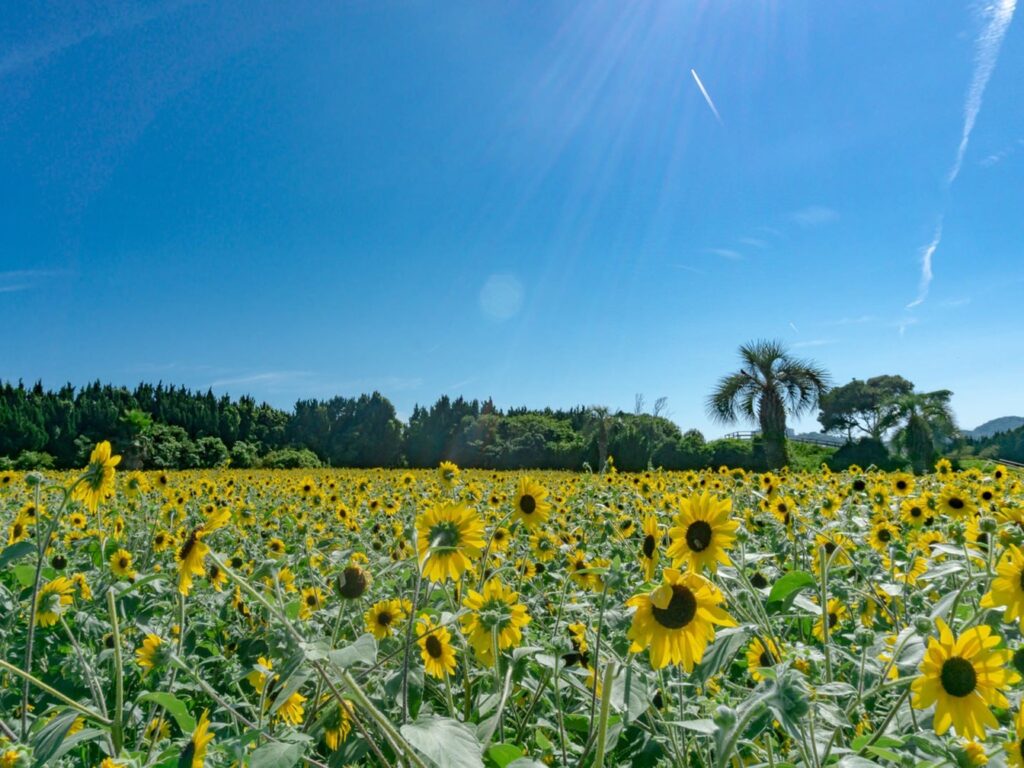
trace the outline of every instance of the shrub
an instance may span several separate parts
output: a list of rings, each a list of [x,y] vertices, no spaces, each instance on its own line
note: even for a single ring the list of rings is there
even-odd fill
[[[13,461],[13,468],[22,471],[52,469],[55,465],[55,457],[48,453],[36,451],[24,451]]]
[[[321,466],[319,458],[311,451],[307,449],[297,449],[287,448],[271,452],[260,461],[261,467],[273,469],[317,468]]]
[[[843,471],[855,464],[863,468],[873,466],[886,471],[893,471],[906,467],[906,462],[891,455],[882,441],[869,437],[865,437],[858,441],[845,444],[836,451],[826,462],[827,466],[834,471]]]

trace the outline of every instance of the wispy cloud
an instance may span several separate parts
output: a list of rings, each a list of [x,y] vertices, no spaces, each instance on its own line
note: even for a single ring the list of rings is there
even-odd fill
[[[722,121],[719,113],[707,90],[701,80],[695,69],[691,69],[691,73],[704,99],[714,115],[717,122],[721,125]]]
[[[704,276],[706,273],[703,271],[689,265],[677,263],[672,265],[676,268],[699,275]]]
[[[0,272],[0,293],[11,293],[29,290],[45,280],[68,276],[72,273],[66,270],[12,270]]]
[[[1012,19],[1017,0],[997,0],[985,6],[984,15],[988,17],[987,22],[977,41],[975,66],[964,107],[964,121],[961,139],[954,164],[949,174],[947,184],[952,184],[959,174],[973,128],[981,108],[984,91],[996,65],[1003,38]]]
[[[806,228],[810,228],[819,226],[834,222],[840,218],[839,212],[830,207],[819,205],[812,205],[796,211],[790,215],[791,219],[796,222],[799,226]]]
[[[282,371],[268,371],[218,379],[210,382],[209,388],[218,388],[233,386],[257,384],[264,385],[275,385],[285,383],[293,383],[300,380],[307,379],[312,376],[312,372],[302,371],[280,370]]]
[[[869,323],[874,321],[878,318],[872,315],[860,315],[862,316],[850,317],[844,317],[837,320],[826,323],[826,325],[844,326],[851,325],[859,325]]]
[[[760,239],[749,237],[742,237],[737,241],[741,244],[756,248],[762,249],[767,247],[768,243]]]
[[[964,119],[961,137],[954,162],[946,179],[945,188],[947,192],[960,173],[973,129],[982,106],[982,101],[987,84],[995,68],[1002,42],[1016,7],[1016,0],[996,0],[986,5],[983,11],[985,22],[983,29],[976,42],[975,65],[964,106]],[[922,249],[921,268],[918,297],[906,307],[911,308],[921,305],[927,297],[933,277],[933,257],[940,244],[945,211],[942,211],[933,240]]]
[[[988,168],[992,167],[1013,155],[1016,151],[1024,146],[1024,138],[1018,138],[1011,144],[983,158],[979,163],[982,167]]]
[[[917,298],[908,304],[906,308],[910,309],[922,304],[927,297],[933,275],[932,262],[934,254],[941,240],[944,216],[939,222],[931,242],[921,249],[921,275],[918,294]]]
[[[803,348],[811,348],[831,345],[837,343],[837,339],[813,339],[804,341],[797,342],[791,345],[794,349]]]
[[[743,254],[735,250],[723,248],[707,248],[706,252],[724,259],[736,261],[744,258]]]
[[[22,69],[41,63],[65,50],[96,37],[106,36],[136,28],[198,0],[178,0],[174,2],[163,3],[147,9],[139,9],[130,7],[128,11],[113,14],[108,18],[88,28],[64,31],[43,39],[22,44],[11,48],[0,57],[0,79]]]
[[[898,330],[899,336],[902,338],[905,334],[907,329],[918,324],[919,320],[915,317],[906,317],[893,324]]]
[[[941,306],[945,308],[958,308],[968,306],[972,300],[969,296],[956,299],[950,299],[942,302]]]

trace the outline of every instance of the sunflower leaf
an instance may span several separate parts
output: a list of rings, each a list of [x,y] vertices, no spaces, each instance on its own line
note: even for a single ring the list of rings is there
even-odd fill
[[[482,745],[469,726],[452,719],[430,715],[419,717],[416,721],[401,726],[401,734],[418,752],[429,760],[437,768],[474,768],[483,766]]]
[[[804,571],[793,571],[780,578],[772,588],[767,601],[767,609],[769,613],[776,612],[783,612],[791,606],[793,601],[801,590],[816,586],[816,578],[811,574]]]

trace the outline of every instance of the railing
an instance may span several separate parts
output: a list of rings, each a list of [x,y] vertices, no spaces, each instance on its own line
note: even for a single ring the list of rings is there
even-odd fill
[[[786,436],[788,441],[806,444],[837,448],[841,445],[833,440],[811,436]],[[725,435],[723,439],[734,439],[749,440],[761,435],[760,431],[737,431]]]

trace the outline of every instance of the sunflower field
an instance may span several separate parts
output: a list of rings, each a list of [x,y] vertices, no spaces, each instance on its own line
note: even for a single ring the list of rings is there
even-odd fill
[[[862,470],[751,474],[738,470],[591,474],[474,472],[446,463],[436,470],[218,470],[174,473],[125,473],[106,442],[76,474],[0,472],[0,766],[255,766],[476,766],[522,768],[533,766],[915,766],[1024,765],[1024,550],[1024,479],[999,465],[956,473],[944,460],[925,476]]]

